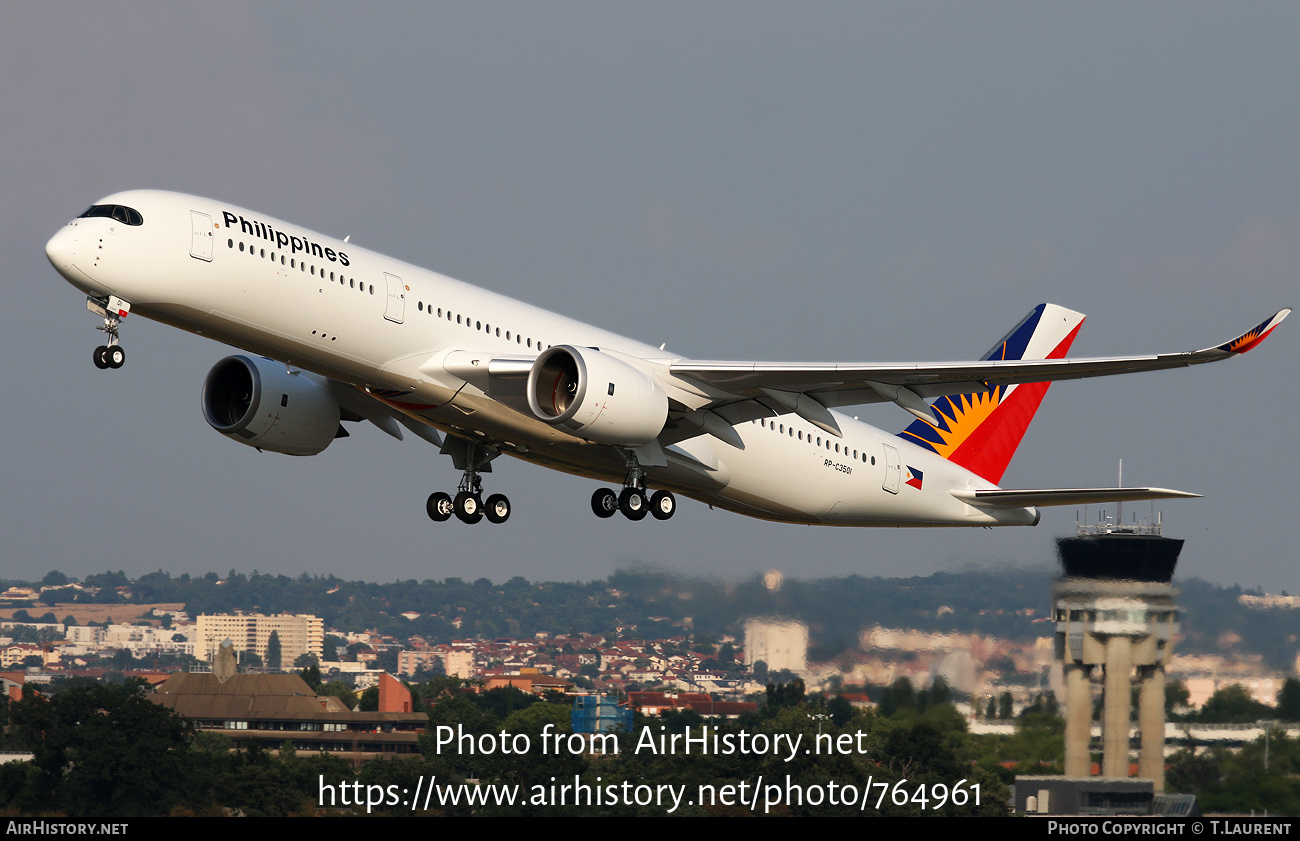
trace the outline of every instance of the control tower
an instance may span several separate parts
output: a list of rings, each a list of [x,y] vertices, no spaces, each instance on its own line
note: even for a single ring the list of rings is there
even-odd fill
[[[1132,683],[1137,681],[1140,746],[1138,777],[1152,779],[1156,794],[1164,790],[1164,674],[1179,627],[1172,576],[1184,541],[1163,537],[1161,519],[1121,524],[1121,508],[1112,519],[1105,514],[1096,524],[1079,524],[1073,537],[1057,538],[1057,548],[1063,571],[1052,590],[1056,657],[1062,662],[1066,686],[1065,777],[1087,777],[1091,771],[1090,747],[1094,674],[1100,673],[1103,689],[1103,746],[1102,777],[1121,778],[1128,776]]]

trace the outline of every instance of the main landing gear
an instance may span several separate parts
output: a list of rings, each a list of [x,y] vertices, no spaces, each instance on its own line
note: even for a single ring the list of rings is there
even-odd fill
[[[436,522],[444,522],[453,516],[465,523],[477,523],[485,517],[492,523],[503,523],[509,518],[512,508],[509,499],[503,494],[490,495],[484,503],[482,496],[482,483],[480,472],[490,472],[490,461],[500,454],[478,443],[448,437],[443,446],[443,452],[452,456],[454,465],[464,471],[455,497],[442,492],[436,492],[430,495],[426,504],[427,515]]]
[[[130,309],[130,304],[114,296],[109,296],[103,299],[87,296],[87,309],[102,317],[104,322],[96,328],[108,336],[107,344],[98,346],[93,353],[93,362],[98,369],[116,369],[123,366],[126,354],[119,343],[119,327],[121,320],[126,317]]]
[[[447,521],[453,514],[461,521],[467,523],[477,523],[485,517],[492,523],[503,523],[509,518],[511,511],[511,504],[507,497],[501,494],[490,495],[484,503],[481,492],[481,483],[476,476],[469,480],[463,478],[455,498],[443,492],[435,492],[428,498],[426,509],[430,518],[437,522]]]
[[[628,453],[628,472],[622,492],[616,495],[610,488],[600,488],[592,495],[591,506],[594,514],[600,518],[608,518],[620,511],[630,520],[637,521],[644,519],[648,513],[660,520],[670,519],[677,509],[674,494],[662,490],[650,494],[645,487],[644,472],[639,466],[635,455]]]

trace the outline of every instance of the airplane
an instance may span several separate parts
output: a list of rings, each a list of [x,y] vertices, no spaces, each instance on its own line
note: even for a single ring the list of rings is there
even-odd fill
[[[140,190],[107,195],[61,229],[46,244],[47,257],[60,275],[84,293],[108,340],[92,354],[98,369],[122,367],[121,323],[131,312],[247,351],[217,361],[204,381],[200,407],[215,431],[257,450],[307,457],[349,434],[342,423],[367,421],[400,441],[406,430],[448,455],[462,475],[456,493],[432,492],[425,509],[433,521],[506,522],[513,506],[503,493],[483,497],[483,477],[501,454],[617,486],[596,489],[590,503],[595,516],[669,520],[678,508],[675,494],[755,518],[810,525],[908,527],[1037,525],[1038,507],[1199,496],[1162,488],[1000,488],[998,483],[1052,381],[1174,368],[1223,360],[1255,348],[1291,311],[1283,309],[1229,342],[1192,352],[1108,358],[1065,358],[1085,316],[1055,304],[1039,304],[977,361],[926,363],[812,363],[693,360],[603,330],[268,216],[216,200],[166,191]],[[891,401],[914,418],[897,434],[875,429],[836,408]]]

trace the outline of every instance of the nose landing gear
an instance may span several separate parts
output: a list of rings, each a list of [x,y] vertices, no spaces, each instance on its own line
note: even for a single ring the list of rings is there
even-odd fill
[[[114,296],[103,298],[87,297],[87,309],[103,318],[103,323],[96,328],[108,336],[107,344],[98,346],[93,353],[93,362],[98,369],[115,369],[123,366],[126,354],[119,343],[119,324],[129,314],[130,304]]]

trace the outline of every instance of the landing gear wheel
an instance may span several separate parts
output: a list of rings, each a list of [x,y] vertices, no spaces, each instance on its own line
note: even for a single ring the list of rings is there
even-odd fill
[[[461,491],[457,494],[454,501],[455,515],[463,522],[471,524],[480,521],[483,516],[483,507],[481,499],[475,494]]]
[[[630,487],[624,489],[619,498],[619,508],[628,519],[638,521],[642,519],[650,512],[644,492],[637,488]]]
[[[426,506],[427,514],[434,522],[443,522],[449,519],[455,511],[452,498],[448,494],[441,492],[436,492],[429,496]]]
[[[652,495],[650,502],[650,510],[654,517],[659,520],[667,520],[671,518],[676,510],[676,504],[674,495],[666,491],[658,491]]]
[[[486,502],[486,517],[492,523],[496,524],[503,523],[509,518],[511,511],[511,506],[507,497],[500,494],[489,496]]]
[[[124,349],[119,345],[107,346],[106,358],[107,366],[113,369],[121,368],[124,363],[125,356]]]
[[[619,498],[613,491],[607,488],[599,488],[593,495],[591,501],[592,512],[601,519],[612,517],[619,509]]]
[[[93,360],[96,367],[100,369],[105,369],[109,368],[108,355],[108,348],[102,345],[95,348],[93,355]]]

